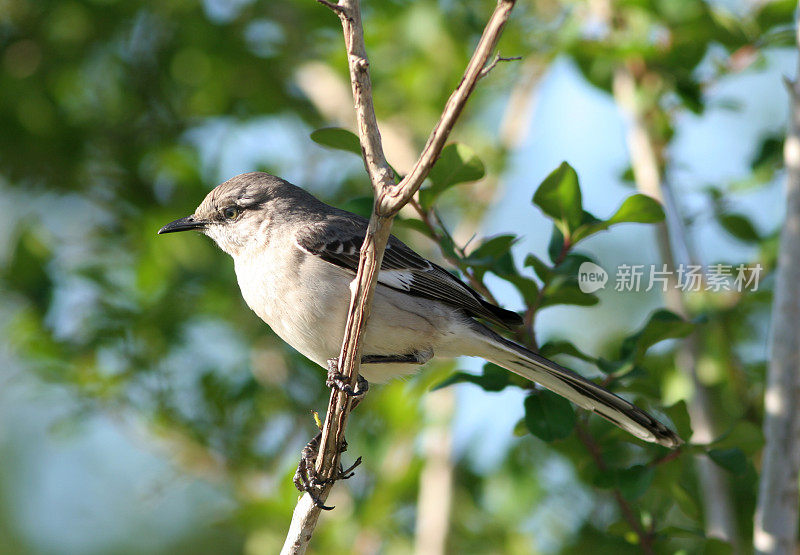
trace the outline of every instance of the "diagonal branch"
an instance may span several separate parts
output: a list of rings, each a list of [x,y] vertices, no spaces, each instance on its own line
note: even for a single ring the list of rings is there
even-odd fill
[[[337,3],[321,2],[336,12],[342,23],[362,152],[366,169],[371,181],[375,197],[374,209],[361,250],[357,275],[351,285],[352,293],[342,348],[339,359],[339,370],[352,386],[356,386],[361,352],[361,341],[367,320],[385,247],[389,238],[393,218],[417,191],[437,160],[452,129],[489,60],[516,0],[500,0],[488,22],[458,86],[451,95],[416,164],[403,180],[395,186],[393,173],[384,155],[372,100],[369,66],[364,41],[359,0],[341,0]],[[323,428],[316,470],[323,479],[331,479],[336,475],[347,420],[351,407],[351,397],[333,388]],[[282,554],[303,554],[308,546],[320,513],[320,508],[306,492],[297,503]],[[334,482],[330,481],[318,489],[317,495],[320,505],[326,501]]]
[[[424,148],[417,162],[409,173],[397,186],[385,188],[382,196],[378,197],[376,213],[382,216],[394,215],[407,203],[418,189],[438,158],[447,138],[481,75],[482,71],[489,61],[516,0],[499,0],[496,8],[486,26],[479,42],[469,62],[461,81],[448,100],[439,121],[432,131]]]

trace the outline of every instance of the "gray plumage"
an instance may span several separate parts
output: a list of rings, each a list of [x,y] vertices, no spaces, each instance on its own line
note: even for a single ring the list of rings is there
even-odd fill
[[[247,305],[285,341],[322,367],[339,354],[350,296],[350,286],[356,270],[367,223],[365,219],[323,203],[304,190],[267,173],[254,172],[237,176],[213,189],[192,215],[167,224],[158,233],[196,229],[206,234],[234,259],[237,280]],[[675,448],[683,442],[675,433],[634,405],[573,372],[501,336],[475,319],[484,320],[507,328],[522,323],[518,315],[487,302],[464,283],[439,266],[422,257],[392,235],[385,252],[361,353],[371,357],[407,357],[416,362],[362,364],[360,372],[367,380],[380,382],[415,371],[433,356],[474,356],[484,358],[539,384],[596,413],[642,439]]]

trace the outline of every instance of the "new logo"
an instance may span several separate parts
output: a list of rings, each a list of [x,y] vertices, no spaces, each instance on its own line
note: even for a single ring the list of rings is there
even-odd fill
[[[608,280],[608,274],[603,268],[591,262],[583,262],[580,266],[578,272],[578,279],[579,289],[585,293],[593,293],[604,288]]]

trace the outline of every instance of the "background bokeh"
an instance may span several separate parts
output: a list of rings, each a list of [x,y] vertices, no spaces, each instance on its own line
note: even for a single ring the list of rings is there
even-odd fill
[[[328,397],[321,370],[287,347],[243,304],[230,260],[206,238],[190,234],[156,237],[160,225],[191,212],[213,186],[238,173],[260,169],[275,173],[344,208],[362,209],[369,182],[357,156],[317,145],[308,136],[317,128],[354,125],[340,25],[333,13],[311,0],[138,0],[0,0],[0,466],[0,553],[274,553],[280,548],[297,495],[290,480],[302,445],[316,432],[310,410],[324,411]],[[793,1],[519,1],[500,44],[500,52],[523,60],[499,65],[480,83],[452,137],[470,146],[487,167],[484,179],[448,190],[436,202],[443,226],[467,252],[496,233],[519,235],[512,248],[519,273],[535,277],[523,261],[529,252],[545,260],[553,223],[530,202],[539,183],[565,159],[580,175],[584,209],[607,218],[635,188],[626,137],[631,122],[612,83],[619,67],[631,72],[662,176],[674,195],[671,232],[679,259],[764,265],[759,291],[748,295],[700,294],[685,299],[697,327],[696,369],[711,395],[717,434],[734,439],[745,466],[726,465],[737,526],[729,543],[710,541],[703,531],[705,507],[689,453],[658,467],[654,487],[627,489],[625,481],[604,482],[576,434],[552,443],[533,436],[520,424],[529,390],[512,383],[496,392],[466,382],[429,392],[456,369],[480,374],[481,361],[436,361],[418,376],[373,388],[348,425],[349,456],[365,457],[356,478],[336,487],[311,547],[318,553],[435,553],[439,535],[452,553],[553,553],[638,551],[613,494],[623,490],[642,522],[658,522],[662,552],[729,549],[749,543],[756,485],[771,275],[782,211],[780,158],[788,104],[781,77],[794,74]],[[461,73],[494,4],[489,0],[365,1],[364,22],[377,111],[389,160],[401,173],[409,168]],[[586,353],[616,361],[622,338],[635,332],[664,301],[658,291],[620,293],[607,286],[593,307],[570,302],[541,309],[534,326],[539,343],[566,338]],[[691,400],[695,388],[675,361],[681,342],[670,340],[653,347],[640,373],[617,385],[655,408]],[[624,224],[579,245],[611,274],[619,264],[661,264],[654,225]],[[615,435],[600,445],[612,468],[648,467],[660,455]],[[527,302],[510,282],[489,271],[484,283],[506,307],[523,311]],[[402,224],[396,232],[426,255],[442,261],[439,245]],[[596,366],[567,358],[561,362],[598,377]],[[433,515],[446,515],[438,530],[421,532]],[[610,432],[591,419],[599,437]]]

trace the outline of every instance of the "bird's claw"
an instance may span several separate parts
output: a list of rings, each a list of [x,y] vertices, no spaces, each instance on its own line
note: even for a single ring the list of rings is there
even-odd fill
[[[348,479],[354,476],[354,471],[362,462],[360,455],[351,466],[346,469],[340,464],[335,476],[328,478],[322,478],[316,470],[316,462],[318,455],[321,436],[321,431],[303,448],[298,466],[293,478],[293,482],[299,491],[308,493],[315,505],[322,510],[331,510],[336,507],[325,505],[320,499],[317,492],[324,486],[339,480]],[[340,452],[346,451],[347,445],[345,441]]]
[[[328,370],[326,384],[329,387],[337,390],[353,398],[354,401],[360,401],[366,394],[369,390],[369,382],[359,374],[357,378],[357,382],[355,388],[348,383],[345,377],[338,369],[338,359],[328,359]]]

